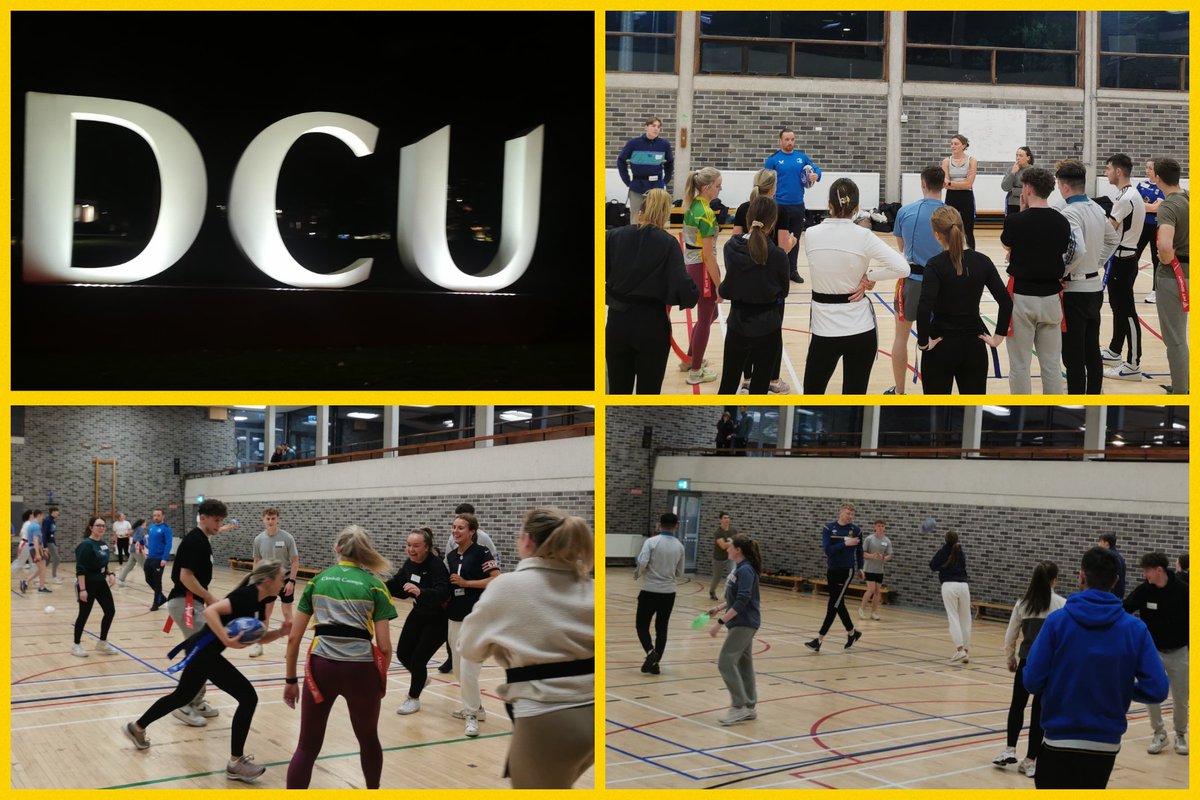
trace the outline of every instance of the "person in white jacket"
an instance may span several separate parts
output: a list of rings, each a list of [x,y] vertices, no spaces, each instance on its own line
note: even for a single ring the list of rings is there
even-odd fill
[[[812,280],[811,335],[804,375],[804,394],[823,394],[840,360],[843,370],[843,394],[865,394],[878,346],[877,327],[873,308],[865,293],[881,278],[901,278],[909,276],[911,269],[903,255],[881,240],[871,231],[856,224],[853,219],[859,206],[859,190],[851,179],[839,178],[829,188],[829,218],[807,231],[804,242]],[[872,262],[879,263],[879,269],[867,270]]]
[[[586,521],[553,508],[538,508],[527,512],[517,539],[519,562],[515,571],[492,580],[461,628],[458,647],[463,657],[478,662],[490,658],[506,670],[506,678],[494,691],[505,701],[513,721],[513,733],[505,773],[515,789],[569,789],[594,761],[594,627],[593,534]]]
[[[1019,734],[1023,726],[1024,710],[1030,694],[1023,684],[1023,673],[1028,654],[1047,616],[1065,606],[1067,600],[1053,591],[1057,583],[1058,569],[1053,561],[1041,561],[1035,566],[1030,583],[1024,595],[1014,608],[1005,635],[1005,652],[1008,669],[1014,673],[1013,693],[1007,723],[1007,746],[992,763],[1000,769],[1017,762],[1016,747]],[[1030,720],[1027,756],[1019,765],[1018,771],[1030,778],[1035,778],[1036,762],[1042,748],[1041,705],[1039,696],[1034,696]],[[1018,636],[1021,640],[1019,654],[1017,648]]]

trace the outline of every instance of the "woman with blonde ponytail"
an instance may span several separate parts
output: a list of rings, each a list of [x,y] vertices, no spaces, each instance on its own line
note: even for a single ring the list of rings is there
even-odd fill
[[[961,214],[954,207],[944,206],[933,211],[930,221],[934,236],[945,250],[926,263],[917,315],[918,347],[926,353],[921,363],[924,394],[951,394],[956,383],[960,394],[985,394],[988,368],[987,345],[997,348],[1007,334],[1013,303],[994,264],[986,255],[967,247]],[[979,313],[980,300],[985,285],[999,306],[995,334],[990,334]]]
[[[704,356],[720,299],[718,289],[721,278],[715,255],[715,240],[718,230],[715,214],[709,205],[719,194],[722,184],[721,173],[712,166],[689,172],[685,183],[683,236],[685,266],[700,294],[695,323],[691,332],[686,362],[680,367],[689,370],[685,381],[691,385],[715,381],[718,373],[707,368]]]
[[[507,705],[514,724],[505,773],[514,788],[567,789],[588,769],[594,759],[594,624],[593,535],[586,521],[553,508],[535,508],[526,514],[516,540],[520,560],[514,572],[495,577],[462,625],[457,652],[473,661],[493,660],[506,670],[505,681],[495,689]]]
[[[777,204],[770,197],[760,196],[750,201],[747,216],[750,232],[730,239],[724,249],[726,276],[720,288],[721,295],[732,302],[724,345],[723,374],[719,394],[737,393],[739,380],[744,370],[751,373],[750,394],[767,394],[772,373],[778,369],[782,348],[781,334],[785,301],[790,287],[786,252],[774,243],[773,237],[777,224]]]

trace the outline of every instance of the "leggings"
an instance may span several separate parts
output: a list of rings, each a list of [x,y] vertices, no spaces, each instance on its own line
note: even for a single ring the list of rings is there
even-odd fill
[[[921,374],[923,394],[951,394],[956,382],[960,394],[985,394],[987,390],[988,357],[986,343],[974,336],[947,336],[931,350],[925,352],[922,357]]]
[[[216,643],[212,643],[198,654],[185,668],[174,691],[154,703],[137,721],[138,726],[144,728],[175,710],[190,704],[198,691],[210,680],[239,703],[232,722],[230,754],[236,759],[244,755],[245,744],[258,701],[258,696],[253,686],[221,652],[215,650]]]
[[[745,336],[729,328],[726,334],[724,345],[724,359],[719,394],[737,394],[740,376],[745,372],[751,375],[749,394],[767,394],[772,377],[778,377],[781,355],[781,332],[777,330],[763,335],[751,337]]]
[[[578,778],[592,765],[594,758],[594,705],[590,704],[530,717],[517,717],[513,722],[513,731],[508,758],[508,773],[514,789],[571,789]]]
[[[1023,671],[1027,659],[1021,658],[1014,675],[1012,698],[1007,721],[1007,747],[1015,748],[1023,723],[1025,707],[1030,695],[1023,683]],[[1027,754],[1028,759],[1037,760],[1041,752],[1044,735],[1040,720],[1041,712],[1040,696],[1035,694],[1031,713]]]
[[[77,600],[79,610],[74,629],[74,644],[80,644],[83,631],[94,604],[98,601],[103,611],[100,639],[106,641],[109,630],[115,616],[115,607],[111,591],[105,580],[101,578],[99,582],[85,581],[88,600]]]
[[[117,548],[118,564],[124,565],[125,559],[129,556],[129,552],[131,537],[119,537],[116,540]]]
[[[411,673],[411,683],[408,695],[413,698],[419,698],[427,679],[428,662],[447,639],[448,624],[444,613],[429,614],[411,611],[405,621],[396,646],[396,655],[399,662]]]
[[[638,595],[635,620],[635,626],[638,638],[644,652],[654,651],[660,660],[664,654],[668,636],[669,621],[677,595],[673,592],[667,593],[651,592],[643,590]],[[650,636],[650,625],[652,616],[655,622],[655,637],[653,643]]]
[[[804,394],[824,394],[839,360],[843,363],[843,394],[865,394],[877,348],[877,332],[874,328],[868,331],[847,336],[831,337],[812,334],[807,356],[804,379]]]
[[[382,696],[378,673],[373,662],[335,661],[313,654],[310,660],[311,673],[325,700],[317,704],[307,686],[302,690],[300,737],[287,771],[287,789],[308,789],[314,763],[321,751],[329,717],[337,697],[344,696],[347,702],[350,721],[360,749],[360,761],[367,789],[379,789],[384,756],[378,733],[378,723]]]
[[[950,189],[945,191],[945,204],[959,211],[962,218],[967,245],[970,249],[974,250],[976,245],[973,229],[975,218],[976,205],[973,191],[969,189]]]
[[[147,584],[154,592],[153,606],[157,608],[166,602],[166,598],[162,592],[162,577],[164,568],[161,563],[162,559],[151,559],[147,558],[143,567],[145,579]]]
[[[1036,789],[1106,789],[1118,752],[1101,752],[1061,748],[1046,743],[1038,762],[1035,778]]]
[[[688,353],[691,360],[691,368],[696,371],[702,368],[704,355],[707,347],[713,322],[717,315],[717,304],[714,297],[703,297],[703,282],[705,267],[701,264],[686,264],[688,272],[701,294],[696,310],[696,318],[691,335]],[[713,286],[714,293],[717,287]]]
[[[609,392],[613,394],[633,394],[652,394],[660,394],[670,350],[671,324],[662,304],[652,307],[633,305],[621,311],[609,309],[605,332]]]
[[[826,615],[820,630],[820,634],[823,638],[828,632],[832,625],[835,615],[840,619],[847,633],[854,631],[854,626],[845,604],[845,596],[847,589],[855,574],[855,569],[844,569],[846,570],[827,571],[827,579],[829,594]]]

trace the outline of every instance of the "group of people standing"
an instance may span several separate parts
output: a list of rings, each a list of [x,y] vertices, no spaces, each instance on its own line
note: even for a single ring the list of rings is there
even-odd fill
[[[681,250],[666,228],[672,205],[668,188],[674,164],[657,116],[648,119],[645,135],[629,141],[618,159],[618,172],[627,185],[635,224],[611,229],[606,238],[607,366],[611,393],[659,394],[671,351],[670,306],[695,310],[687,348],[676,347],[688,385],[720,380],[719,393],[784,394],[792,390],[780,377],[784,309],[792,282],[802,282],[796,264],[802,235],[812,282],[810,337],[803,378],[804,394],[824,394],[839,363],[843,372],[842,394],[864,394],[879,347],[875,310],[867,294],[882,279],[897,279],[890,393],[903,394],[909,369],[920,376],[926,394],[987,393],[988,349],[1007,343],[1010,393],[1031,393],[1031,361],[1036,352],[1044,393],[1063,393],[1062,368],[1069,394],[1100,393],[1103,378],[1141,380],[1142,342],[1133,289],[1142,253],[1149,243],[1173,393],[1187,392],[1188,193],[1179,187],[1180,165],[1168,157],[1146,162],[1147,180],[1133,188],[1130,157],[1119,153],[1107,159],[1106,175],[1118,194],[1109,213],[1087,195],[1087,167],[1074,158],[1059,162],[1052,172],[1035,166],[1031,149],[1022,146],[1002,184],[1008,194],[1001,242],[1007,253],[1008,286],[990,258],[974,249],[976,159],[967,155],[968,137],[958,133],[949,138],[950,157],[921,171],[922,198],[899,209],[893,230],[900,253],[864,226],[857,185],[842,177],[829,186],[828,218],[806,231],[805,190],[821,179],[822,171],[797,145],[792,128],[781,130],[778,149],[755,176],[749,201],[739,206],[724,252],[724,277],[716,261],[717,222],[711,205],[722,189],[722,174],[712,166],[694,170],[685,177]],[[719,302],[729,300],[722,370],[711,368],[704,356]],[[1107,347],[1100,348],[1100,316],[1106,287],[1115,327]],[[997,322],[989,329],[978,308],[985,288],[998,304]],[[908,365],[908,348],[914,323],[919,353],[915,368]],[[1049,199],[1056,186],[1066,204],[1051,208]]]

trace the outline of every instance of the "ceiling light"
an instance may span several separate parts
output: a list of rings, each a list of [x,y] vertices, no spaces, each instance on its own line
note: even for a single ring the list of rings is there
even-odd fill
[[[354,411],[356,412],[349,412],[346,416],[350,418],[368,420],[379,418],[380,414],[376,413]]]

